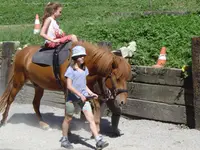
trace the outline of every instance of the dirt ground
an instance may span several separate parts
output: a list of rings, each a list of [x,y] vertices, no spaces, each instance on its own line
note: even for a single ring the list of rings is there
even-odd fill
[[[109,142],[109,146],[104,150],[199,150],[200,144],[200,131],[193,129],[189,129],[182,125],[176,125],[172,124],[146,120],[132,120],[121,118],[120,124],[119,126],[122,131],[123,135],[121,137],[113,138],[109,132],[110,130],[110,117],[103,117],[101,123],[101,127],[102,133],[105,139]],[[41,105],[41,111],[45,120],[48,122],[51,127],[51,130],[43,130],[39,128],[37,120],[33,110],[32,105],[28,104],[22,104],[14,103],[11,108],[9,115],[8,121],[6,125],[0,128],[0,150],[60,150],[65,149],[60,147],[59,139],[61,138],[61,125],[63,118],[64,109],[49,106]],[[72,122],[71,127],[72,134],[69,138],[73,145],[76,150],[90,150],[95,149],[95,141],[92,139],[90,139],[91,134],[89,130],[89,124],[78,118],[78,115],[76,115]]]

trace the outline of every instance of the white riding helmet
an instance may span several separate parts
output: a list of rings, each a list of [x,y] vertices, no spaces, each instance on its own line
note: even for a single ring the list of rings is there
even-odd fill
[[[72,56],[70,57],[74,57],[82,55],[86,56],[86,51],[84,47],[80,46],[75,46],[72,50]]]

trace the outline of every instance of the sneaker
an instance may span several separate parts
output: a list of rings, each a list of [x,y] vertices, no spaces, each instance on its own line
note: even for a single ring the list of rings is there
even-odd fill
[[[67,149],[73,149],[73,147],[71,143],[69,142],[68,138],[64,137],[63,136],[60,140],[61,144],[61,147],[63,147]]]
[[[109,145],[110,144],[105,141],[101,140],[99,140],[96,144],[96,148],[97,150],[101,150]]]

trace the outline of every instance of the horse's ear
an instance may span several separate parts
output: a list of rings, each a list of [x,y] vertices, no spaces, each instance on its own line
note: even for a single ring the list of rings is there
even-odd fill
[[[118,63],[116,59],[114,59],[112,65],[113,70],[114,69],[118,68]]]
[[[111,52],[117,56],[122,56],[121,50],[114,50]]]

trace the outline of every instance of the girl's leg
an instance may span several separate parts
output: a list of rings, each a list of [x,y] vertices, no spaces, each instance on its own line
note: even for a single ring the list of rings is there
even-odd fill
[[[78,40],[76,36],[77,35],[70,34],[72,35],[67,35],[60,38],[60,43],[64,43],[70,41],[71,40],[73,42],[77,42]]]
[[[73,147],[71,143],[69,142],[68,137],[68,133],[70,122],[71,122],[74,111],[74,106],[72,102],[66,102],[65,115],[62,125],[62,133],[63,137],[60,139],[61,145],[61,147],[64,147],[68,149],[73,149]]]
[[[90,125],[90,130],[91,128],[92,133],[94,136],[97,143],[96,144],[97,150],[98,148],[101,149],[108,146],[108,143],[105,141],[103,141],[103,137],[99,135],[97,129],[96,124],[94,118],[94,116],[92,112],[91,106],[89,102],[85,102],[84,106],[83,106],[82,110],[86,118]]]
[[[62,125],[62,134],[63,136],[67,136],[68,135],[69,127],[70,123],[72,119],[72,116],[70,116],[66,115],[64,118]]]
[[[83,110],[83,112],[88,122],[89,122],[90,128],[95,138],[97,135],[98,137],[98,133],[96,125],[94,119],[93,113],[89,111],[85,110]]]

